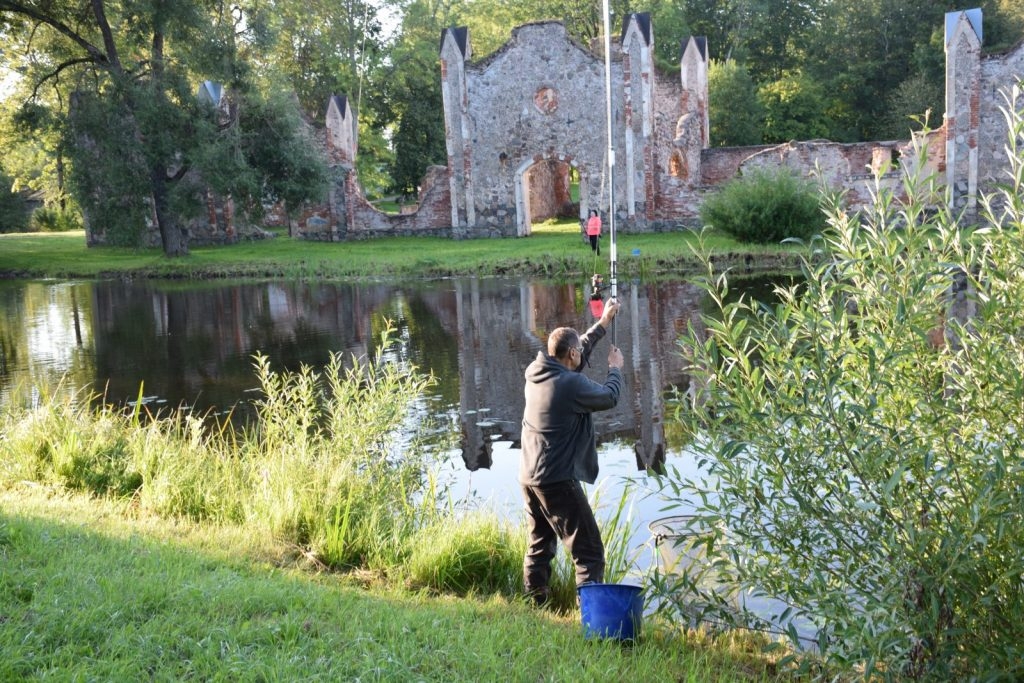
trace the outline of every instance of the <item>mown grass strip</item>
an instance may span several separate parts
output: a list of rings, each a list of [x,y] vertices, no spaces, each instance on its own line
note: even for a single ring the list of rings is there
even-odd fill
[[[553,277],[608,271],[607,247],[599,258],[583,243],[575,223],[540,227],[528,238],[454,240],[428,237],[391,237],[359,241],[332,243],[299,241],[280,233],[276,238],[224,246],[193,247],[188,256],[173,259],[165,257],[159,249],[87,248],[83,232],[11,234],[0,235],[0,274],[7,277],[88,278],[118,276],[176,278],[233,277],[334,278],[377,276],[438,277],[457,275],[498,275],[539,274]],[[691,252],[697,241],[696,232],[620,235],[617,240],[619,271],[623,277],[692,271],[699,265]],[[705,234],[706,245],[725,262],[759,270],[793,266],[798,249],[786,246],[755,247],[740,244],[724,235]]]
[[[583,640],[577,614],[564,617],[503,600],[434,598],[397,589],[362,589],[345,575],[319,574],[278,566],[261,559],[279,554],[282,548],[253,544],[242,529],[126,516],[117,503],[79,496],[55,495],[40,486],[10,488],[0,492],[0,558],[4,567],[0,583],[0,680],[333,680],[424,681],[651,680],[746,681],[771,680],[771,666],[758,655],[748,655],[726,642],[716,646],[696,640],[667,640],[653,632],[633,648],[611,641]]]

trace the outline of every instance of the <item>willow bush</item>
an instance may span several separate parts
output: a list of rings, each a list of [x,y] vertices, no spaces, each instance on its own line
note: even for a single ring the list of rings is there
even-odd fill
[[[671,468],[663,480],[666,494],[694,504],[716,567],[748,592],[775,597],[791,606],[761,625],[786,628],[795,617],[813,623],[825,664],[874,680],[1015,680],[1024,676],[1024,453],[1024,276],[1024,165],[1021,87],[1007,93],[1010,171],[1006,186],[982,202],[978,227],[948,210],[943,186],[924,173],[924,150],[905,172],[906,199],[875,187],[874,207],[850,216],[837,200],[829,203],[829,223],[818,257],[804,263],[805,283],[780,290],[778,304],[727,300],[728,278],[709,269],[705,284],[715,310],[681,339],[699,390],[693,406],[678,416],[693,434],[707,478],[691,482]],[[680,590],[701,588],[663,576],[659,583],[678,604]],[[714,595],[703,599],[715,611]],[[797,659],[808,668],[813,657]]]

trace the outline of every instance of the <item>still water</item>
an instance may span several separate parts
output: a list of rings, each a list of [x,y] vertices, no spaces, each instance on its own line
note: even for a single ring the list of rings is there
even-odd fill
[[[243,420],[258,396],[252,355],[266,354],[275,370],[324,365],[333,351],[360,356],[372,353],[389,321],[396,331],[397,344],[388,352],[438,379],[426,398],[427,409],[455,431],[459,447],[450,459],[451,494],[517,516],[520,506],[516,475],[525,367],[544,346],[547,333],[562,324],[584,329],[592,324],[590,282],[544,282],[531,279],[467,278],[412,282],[324,283],[282,281],[238,283],[0,281],[0,402],[12,400],[16,388],[55,386],[95,392],[111,403],[128,404],[141,396],[151,409],[185,406],[199,413],[229,413]],[[677,339],[687,327],[701,328],[702,290],[686,282],[620,284],[621,311],[606,339],[623,349],[625,388],[617,409],[596,415],[602,473],[600,500],[613,508],[622,492],[624,475],[649,484],[642,465],[663,459],[684,473],[693,470],[694,457],[671,418],[689,384]],[[647,524],[668,513],[659,498],[638,496],[633,503],[638,542],[648,541]],[[606,373],[607,340],[596,348],[588,374],[601,381]],[[769,292],[770,282],[752,281],[735,291]]]

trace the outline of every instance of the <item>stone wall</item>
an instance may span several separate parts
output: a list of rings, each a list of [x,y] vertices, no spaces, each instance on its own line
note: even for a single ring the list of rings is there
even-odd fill
[[[1008,161],[1006,151],[1008,136],[1008,124],[1004,110],[1010,107],[1009,87],[1024,80],[1024,40],[1014,48],[1004,53],[990,56],[981,62],[980,77],[979,146],[979,191],[992,193],[997,183],[1007,182]],[[1018,100],[1017,108],[1024,107],[1024,100]]]
[[[604,86],[604,65],[601,59],[568,37],[561,22],[538,22],[515,28],[508,43],[479,63],[466,63],[465,56],[453,39],[446,41],[442,51],[443,88],[448,102],[465,103],[472,115],[462,116],[460,111],[446,111],[450,170],[465,190],[453,218],[470,233],[482,232],[515,235],[528,233],[528,222],[516,218],[537,213],[529,206],[531,194],[523,178],[536,163],[564,162],[578,169],[581,177],[580,213],[585,214],[592,207],[600,206],[604,166],[604,136],[594,134],[605,129]],[[612,68],[621,74],[621,59]],[[621,105],[614,114],[622,117]]]
[[[440,61],[448,166],[430,169],[417,212],[398,217],[380,213],[366,202],[350,168],[356,152],[333,154],[337,176],[328,205],[307,211],[298,234],[309,239],[347,239],[389,234],[438,234],[457,238],[529,235],[531,222],[560,213],[560,186],[570,166],[580,173],[580,202],[572,208],[582,217],[596,206],[609,223],[608,184],[614,179],[614,218],[623,232],[672,230],[699,225],[699,209],[706,197],[738,174],[761,168],[787,168],[804,177],[822,177],[832,188],[844,191],[850,209],[866,208],[872,201],[875,172],[889,166],[880,183],[900,194],[903,168],[918,161],[911,140],[843,144],[826,141],[795,141],[783,144],[709,149],[708,143],[707,41],[692,37],[684,44],[678,76],[661,73],[652,64],[653,27],[647,14],[628,15],[620,39],[612,42],[610,65],[614,178],[608,173],[604,56],[571,40],[560,21],[534,22],[513,29],[509,42],[486,58],[474,63],[467,28],[446,29],[441,36]],[[956,207],[976,207],[979,192],[989,191],[1006,176],[1006,122],[1000,110],[1007,85],[1024,77],[1024,44],[1006,53],[983,58],[980,51],[980,9],[946,14],[947,112],[942,128],[917,141],[929,149],[929,171],[944,174]],[[332,116],[347,121],[346,100],[340,99]]]
[[[306,207],[296,221],[295,236],[302,239],[322,241],[339,241],[387,236],[416,236],[467,237],[450,226],[450,200],[447,183],[447,167],[431,166],[422,180],[416,211],[395,214],[381,212],[369,203],[359,185],[352,166],[337,165],[332,168],[332,178],[328,202]]]

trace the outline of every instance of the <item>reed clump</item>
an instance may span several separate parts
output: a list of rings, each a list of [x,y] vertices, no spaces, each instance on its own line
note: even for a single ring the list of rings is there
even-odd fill
[[[439,515],[427,449],[417,447],[415,429],[410,441],[407,419],[412,406],[432,380],[407,367],[381,359],[391,331],[387,329],[375,359],[334,356],[322,371],[275,372],[265,356],[257,355],[254,364],[262,398],[257,403],[257,419],[241,430],[179,410],[165,416],[147,415],[140,399],[129,413],[80,393],[55,392],[15,402],[0,414],[0,482],[31,481],[99,496],[127,499],[143,513],[241,525],[299,547],[305,555],[329,567],[365,567],[382,570],[402,564],[409,536]]]

